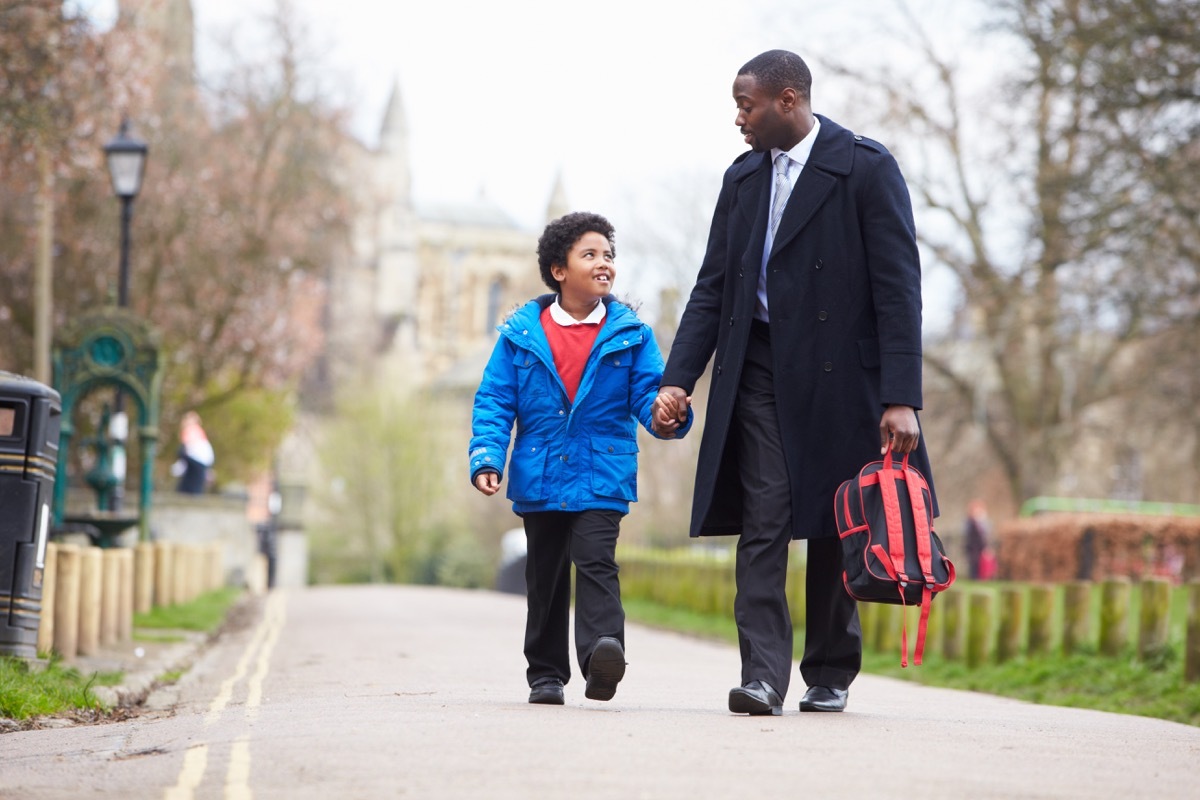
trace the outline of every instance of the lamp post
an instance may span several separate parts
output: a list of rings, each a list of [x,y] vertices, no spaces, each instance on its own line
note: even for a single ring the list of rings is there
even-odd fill
[[[129,135],[129,118],[124,118],[116,136],[105,145],[104,150],[113,190],[122,202],[118,297],[118,306],[124,308],[129,306],[129,266],[130,232],[133,202],[140,191],[148,149],[147,143]],[[128,435],[128,418],[124,411],[123,393],[118,388],[107,436],[111,440],[112,470],[116,482],[111,499],[111,511],[122,511],[126,470],[126,443]]]
[[[104,148],[107,163],[114,193],[122,200],[121,239],[118,296],[118,307],[128,307],[130,230],[133,202],[140,190],[148,151],[148,144],[129,135],[129,122],[127,118],[122,121],[119,132]]]

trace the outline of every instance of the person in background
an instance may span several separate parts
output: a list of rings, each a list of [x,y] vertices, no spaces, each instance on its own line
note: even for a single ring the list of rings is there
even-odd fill
[[[970,580],[985,580],[994,576],[994,563],[989,565],[988,560],[994,559],[991,550],[990,525],[984,500],[976,498],[968,502],[967,515],[964,532],[964,540]]]
[[[201,424],[200,416],[195,411],[188,411],[182,418],[180,432],[180,446],[177,459],[172,466],[172,475],[178,479],[176,490],[181,493],[190,494],[200,494],[204,493],[211,478],[211,470],[215,462],[214,451]]]

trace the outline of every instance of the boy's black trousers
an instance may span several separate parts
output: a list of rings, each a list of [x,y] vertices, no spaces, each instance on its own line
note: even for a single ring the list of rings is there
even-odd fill
[[[582,673],[586,677],[588,659],[599,637],[615,637],[624,646],[624,614],[621,602],[615,550],[622,513],[610,510],[589,510],[580,512],[541,512],[524,514],[523,519],[527,540],[526,576],[528,609],[524,651],[528,662],[527,678],[531,686],[538,678],[555,677],[566,683],[570,678],[569,627],[571,592],[570,564],[575,564],[575,631],[576,655]]]

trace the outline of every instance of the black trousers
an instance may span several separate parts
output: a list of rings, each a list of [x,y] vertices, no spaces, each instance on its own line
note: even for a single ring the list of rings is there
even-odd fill
[[[569,627],[571,595],[570,564],[575,564],[575,632],[576,654],[581,672],[586,676],[588,659],[598,639],[605,636],[617,638],[624,647],[624,614],[621,600],[615,549],[622,513],[609,510],[589,510],[581,512],[542,512],[525,514],[523,518],[528,550],[526,573],[528,608],[524,651],[528,662],[527,677],[530,684],[542,677],[556,677],[566,683],[570,678]]]
[[[768,325],[754,323],[738,392],[733,428],[743,488],[743,529],[737,545],[735,614],[741,654],[743,684],[753,680],[766,681],[784,697],[790,684],[794,634],[785,592],[792,521],[790,486],[779,426]],[[856,603],[845,591],[841,581],[841,549],[836,535],[807,540],[805,648],[799,672],[807,684],[847,689],[861,667],[862,638]]]

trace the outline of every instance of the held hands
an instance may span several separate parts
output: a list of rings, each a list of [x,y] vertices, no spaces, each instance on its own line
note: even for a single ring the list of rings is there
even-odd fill
[[[682,388],[671,386],[662,386],[654,402],[652,424],[655,433],[662,438],[667,439],[674,438],[675,434],[679,427],[687,421],[691,399]]]
[[[499,489],[501,480],[499,474],[489,471],[487,472],[482,472],[475,477],[474,484],[477,489],[485,495],[491,496],[497,493]]]
[[[887,408],[882,416],[880,424],[881,446],[881,454],[885,453],[890,440],[893,452],[901,455],[911,452],[916,449],[920,438],[920,431],[915,411],[911,406],[893,405]]]

